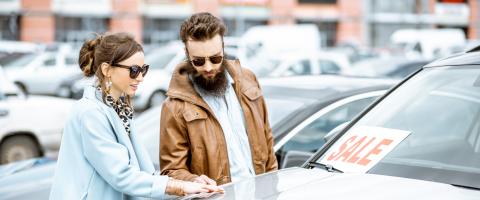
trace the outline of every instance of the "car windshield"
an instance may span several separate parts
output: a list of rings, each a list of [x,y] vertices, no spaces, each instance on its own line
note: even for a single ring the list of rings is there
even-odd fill
[[[392,59],[394,58],[388,59],[380,59],[374,58],[376,59],[370,59],[363,61],[359,62],[352,67],[351,72],[352,75],[360,76],[373,77],[379,76],[383,77],[388,75],[387,74],[397,69],[402,63],[406,62],[406,59],[398,58]]]
[[[154,51],[146,55],[146,61],[145,63],[149,64],[152,69],[164,69],[171,60],[176,56],[177,52],[178,51],[174,51],[167,49],[161,49],[161,51]]]
[[[280,60],[270,59],[259,59],[253,64],[252,65],[252,69],[256,76],[259,77],[265,77],[269,75],[280,63]]]
[[[5,68],[7,68],[24,67],[33,60],[38,54],[26,54],[19,57],[18,58],[8,61],[6,61],[1,65]]]
[[[272,98],[266,98],[267,106],[269,113],[268,118],[269,116],[269,122],[271,127],[275,126],[277,123],[296,110],[305,105],[303,102],[290,99]]]
[[[340,142],[352,134],[357,130],[384,130],[376,133],[376,137],[398,136],[400,132],[409,133],[392,147],[390,152],[379,158],[378,162],[368,169],[367,173],[380,174],[433,181],[474,188],[480,188],[480,68],[472,66],[458,67],[444,67],[426,68],[399,87],[379,103],[350,128],[332,145],[326,151],[316,162],[320,163],[328,160],[330,155],[343,145],[347,144],[342,155],[344,160],[351,161],[357,161],[358,154],[366,147],[350,148],[347,143]],[[342,160],[341,155],[335,159]],[[339,169],[348,172],[344,167]]]

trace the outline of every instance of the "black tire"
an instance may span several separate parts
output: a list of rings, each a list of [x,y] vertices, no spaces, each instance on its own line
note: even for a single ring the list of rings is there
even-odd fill
[[[22,135],[20,136],[13,136],[8,138],[1,144],[0,149],[0,164],[4,164],[17,161],[22,160],[38,157],[41,155],[40,149],[37,143],[29,136]]]
[[[55,95],[55,96],[65,98],[72,98],[73,94],[73,93],[70,88],[66,85],[62,85],[56,90]]]

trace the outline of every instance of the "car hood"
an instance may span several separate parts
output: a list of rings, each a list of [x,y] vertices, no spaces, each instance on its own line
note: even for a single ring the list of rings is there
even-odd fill
[[[392,200],[417,199],[454,199],[458,200],[463,199],[478,199],[480,194],[480,190],[470,189],[463,188],[441,183],[381,175],[367,174],[330,173],[320,169],[287,168],[283,170],[228,184],[224,186],[225,194],[216,194],[210,197],[210,199],[266,199],[270,200],[289,199],[330,199],[343,200],[358,199],[381,200],[388,199]],[[193,195],[183,199],[192,199]]]

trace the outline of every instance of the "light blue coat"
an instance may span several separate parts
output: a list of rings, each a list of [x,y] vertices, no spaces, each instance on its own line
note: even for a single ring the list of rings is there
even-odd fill
[[[79,199],[104,200],[135,199],[142,197],[155,199],[164,197],[168,176],[158,176],[147,152],[143,147],[138,138],[132,123],[130,139],[116,112],[101,101],[101,93],[92,86],[86,86],[82,99],[75,104],[65,126],[53,183],[50,195],[51,200]]]

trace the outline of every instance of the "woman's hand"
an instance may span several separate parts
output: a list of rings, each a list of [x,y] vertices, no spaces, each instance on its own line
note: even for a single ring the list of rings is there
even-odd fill
[[[221,187],[213,185],[209,185],[201,183],[183,181],[170,178],[167,184],[166,193],[172,195],[183,196],[191,194],[204,193],[218,192],[222,193],[225,191]]]

